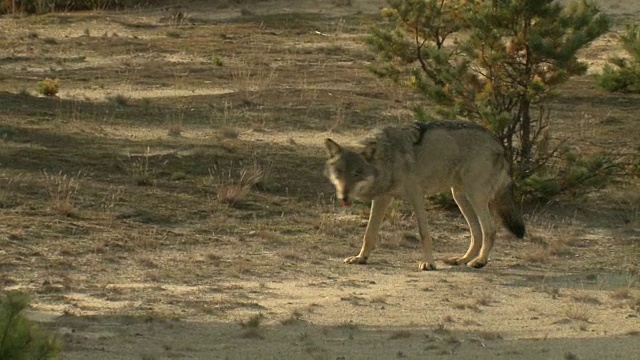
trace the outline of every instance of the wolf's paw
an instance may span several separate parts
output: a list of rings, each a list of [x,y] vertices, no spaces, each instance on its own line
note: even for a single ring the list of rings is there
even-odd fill
[[[486,259],[482,259],[478,257],[467,263],[467,266],[472,267],[478,269],[482,268],[487,265],[487,261]]]
[[[434,264],[427,262],[420,262],[419,265],[419,269],[423,271],[429,271],[436,270],[436,268]]]
[[[454,256],[443,260],[446,264],[454,266],[462,265],[468,262],[469,261],[465,258],[461,256]]]
[[[345,259],[344,258],[344,263],[351,264],[366,264],[368,259],[368,257],[358,256],[352,256]]]

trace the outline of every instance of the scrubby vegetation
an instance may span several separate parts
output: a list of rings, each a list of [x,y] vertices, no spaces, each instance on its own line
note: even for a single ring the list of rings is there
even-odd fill
[[[597,76],[597,82],[600,87],[610,92],[633,93],[640,93],[640,27],[636,24],[627,26],[626,30],[620,37],[622,46],[626,53],[627,57],[614,57],[609,59],[610,63],[605,66],[602,73]]]
[[[56,359],[61,347],[57,339],[26,318],[23,313],[24,309],[28,306],[29,299],[27,295],[20,293],[11,292],[6,294],[0,302],[0,359],[25,360],[45,360]]]
[[[437,105],[437,113],[444,118],[460,118],[480,123],[494,132],[503,142],[512,163],[514,177],[519,184],[547,196],[566,187],[596,185],[605,182],[611,168],[615,167],[610,158],[599,156],[597,160],[579,159],[584,155],[572,153],[570,158],[550,136],[551,120],[550,102],[556,97],[558,87],[573,76],[584,74],[588,66],[577,58],[577,52],[608,30],[610,21],[591,1],[576,1],[564,6],[552,0],[534,2],[515,0],[505,0],[485,2],[422,0],[390,0],[388,8],[382,10],[387,24],[375,27],[368,40],[370,47],[380,60],[371,69],[378,75],[409,87]],[[420,105],[414,109],[418,118],[427,121],[433,116]],[[599,179],[593,182],[584,179]]]

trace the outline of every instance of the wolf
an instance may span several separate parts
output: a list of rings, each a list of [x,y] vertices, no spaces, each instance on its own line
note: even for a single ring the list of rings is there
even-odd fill
[[[412,205],[417,220],[420,237],[422,257],[418,267],[422,270],[436,270],[424,201],[424,196],[451,190],[452,195],[468,224],[471,236],[469,248],[463,256],[455,256],[444,260],[446,264],[483,268],[487,263],[494,243],[495,231],[492,214],[498,215],[506,227],[518,238],[524,238],[525,228],[522,216],[514,201],[513,192],[513,182],[503,146],[490,131],[479,125],[468,121],[439,120],[383,128],[358,147],[343,147],[328,137],[324,143],[329,157],[325,166],[325,174],[335,187],[337,199],[345,206],[349,206],[352,200],[371,201],[370,213],[360,253],[356,256],[347,257],[344,262],[351,264],[365,264],[376,246],[378,235],[386,210],[395,197],[402,197]]]

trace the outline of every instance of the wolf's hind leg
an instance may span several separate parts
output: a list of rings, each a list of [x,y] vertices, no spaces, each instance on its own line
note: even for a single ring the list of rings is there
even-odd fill
[[[482,244],[482,229],[477,216],[472,206],[467,197],[466,193],[460,189],[452,188],[452,194],[460,210],[467,221],[470,231],[470,244],[466,253],[462,256],[456,256],[445,259],[445,263],[452,265],[462,265],[467,263],[476,257],[480,251]]]
[[[343,262],[350,264],[366,264],[368,257],[375,248],[378,236],[378,232],[384,218],[386,211],[392,200],[392,196],[382,196],[372,201],[369,219],[363,240],[363,244],[360,253],[356,256],[347,257]]]
[[[482,244],[478,256],[467,263],[467,266],[477,268],[482,268],[488,263],[489,255],[493,247],[495,235],[495,231],[492,220],[487,200],[481,199],[473,199],[472,202],[473,208],[477,215],[482,231]]]

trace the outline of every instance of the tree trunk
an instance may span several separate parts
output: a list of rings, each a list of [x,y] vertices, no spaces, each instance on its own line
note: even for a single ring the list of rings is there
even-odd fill
[[[523,179],[527,177],[530,169],[532,148],[531,129],[530,100],[525,96],[522,100],[520,111],[520,137],[521,145],[519,178]]]

